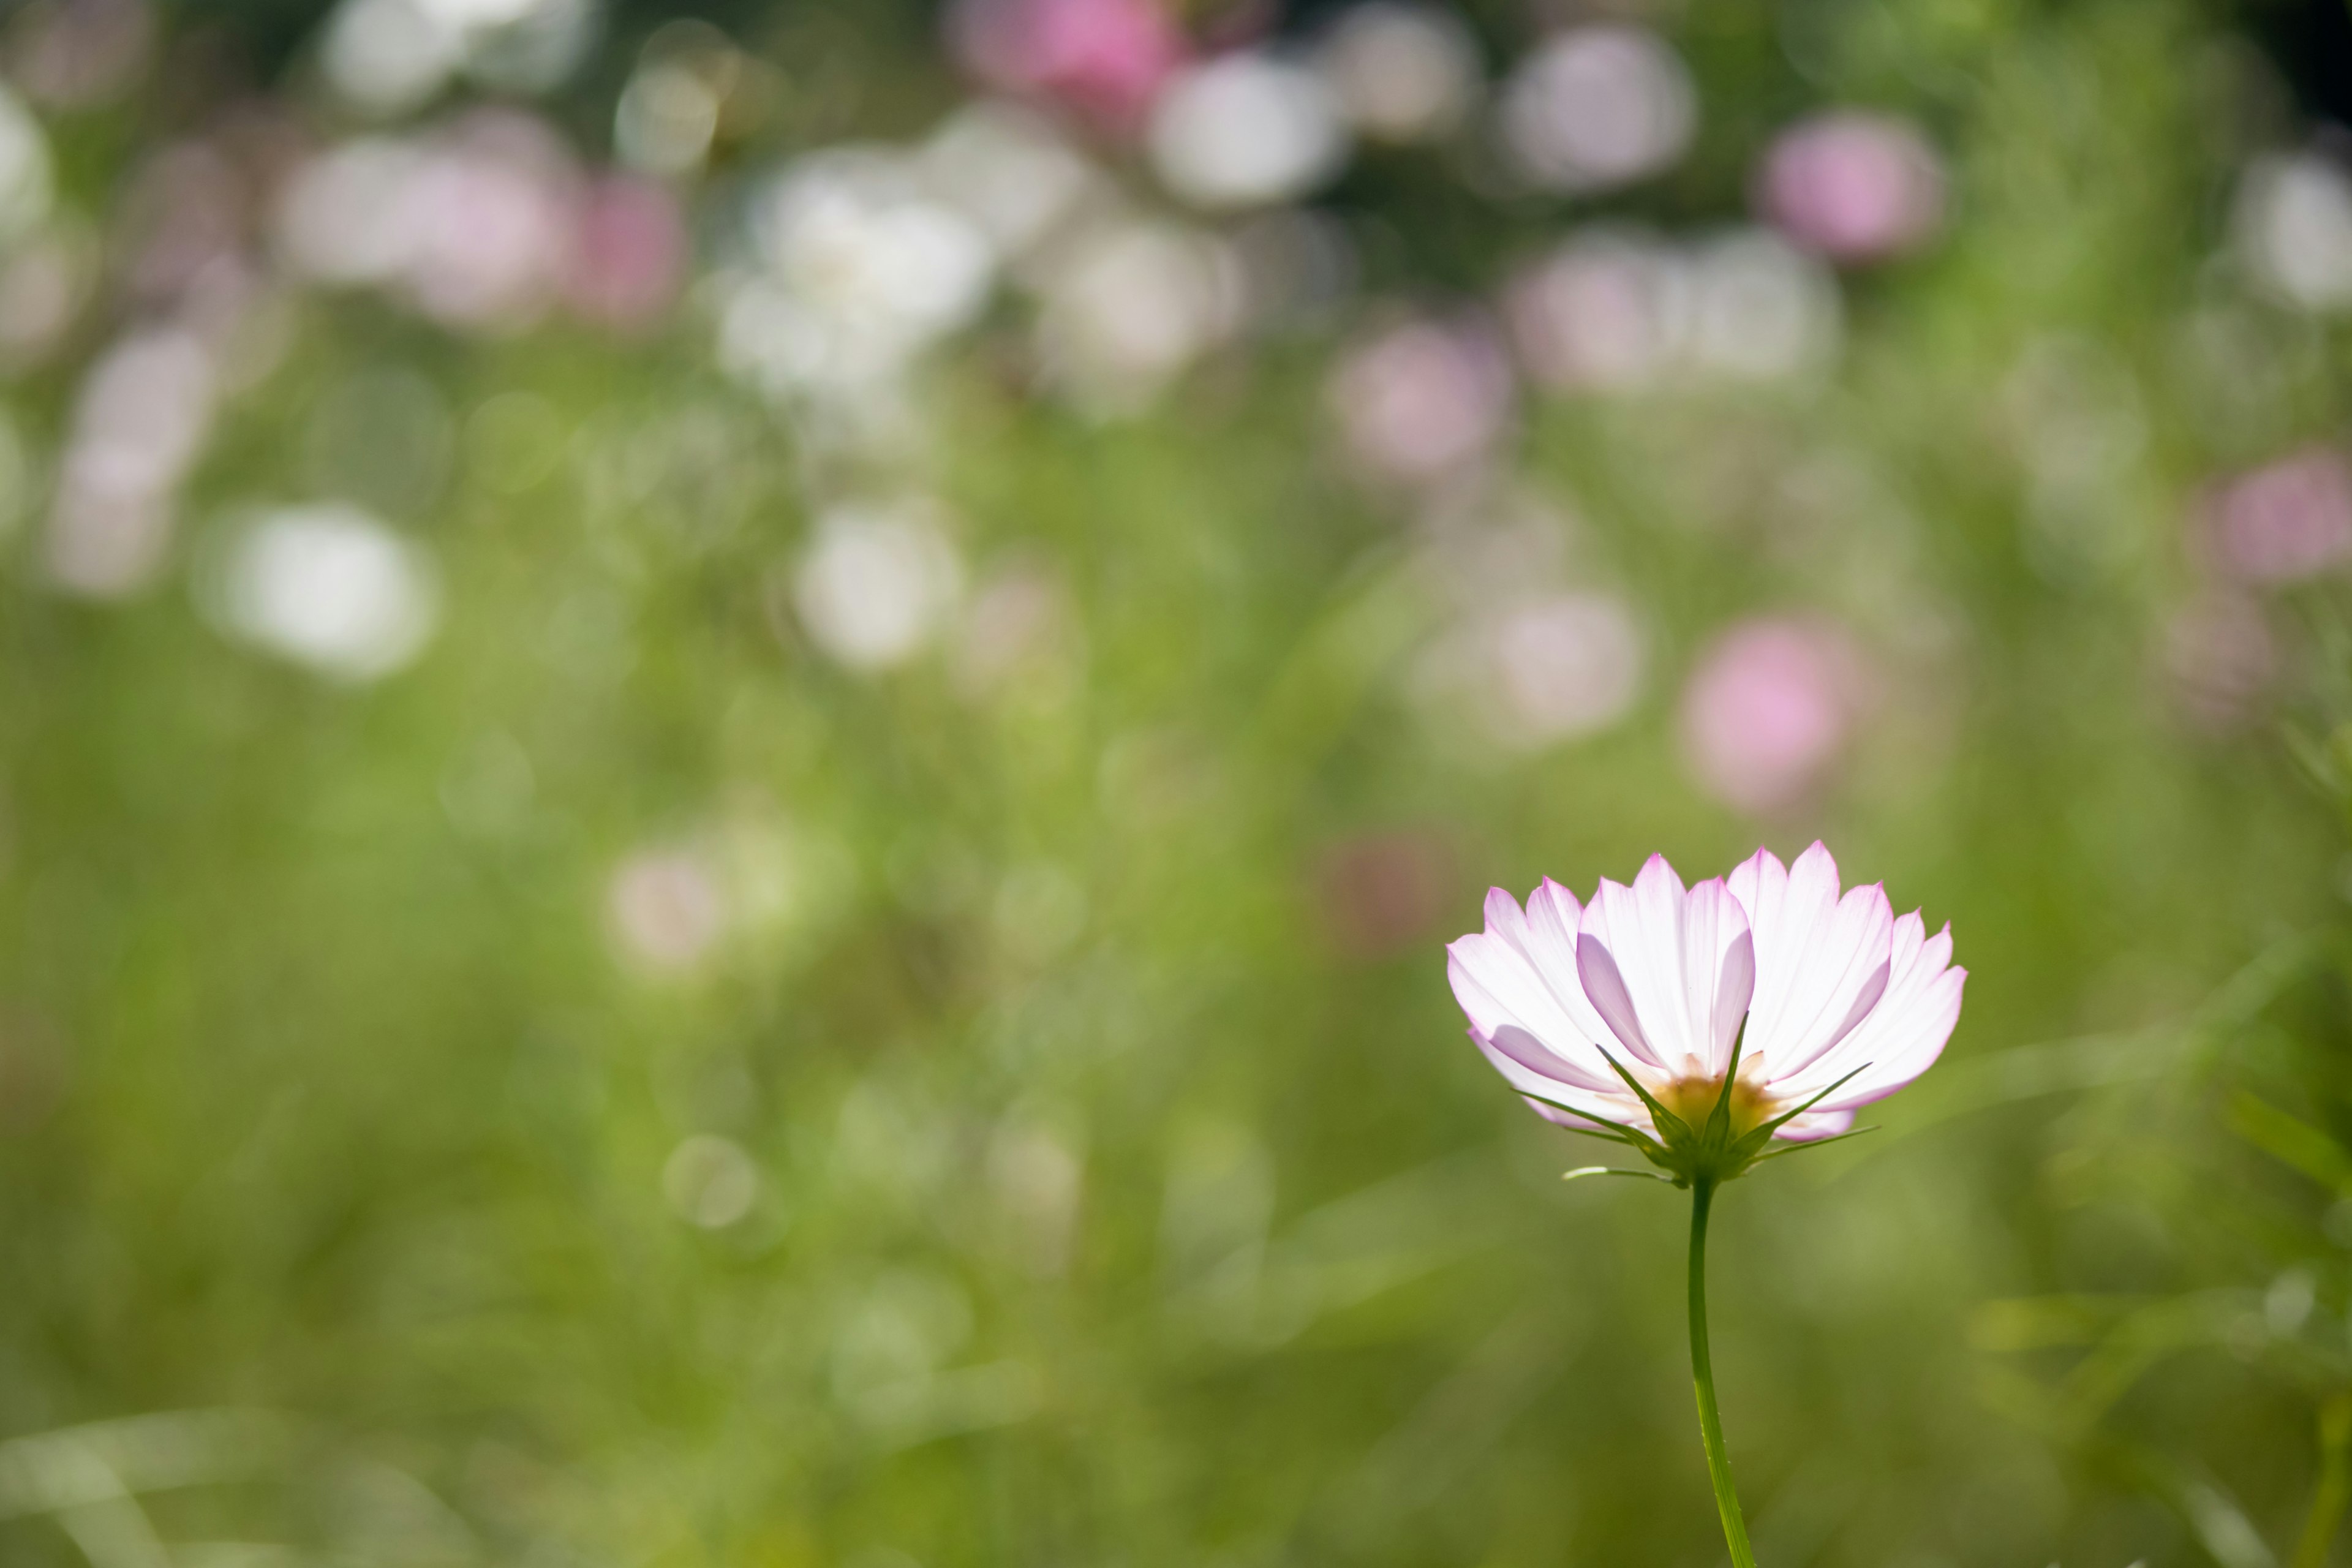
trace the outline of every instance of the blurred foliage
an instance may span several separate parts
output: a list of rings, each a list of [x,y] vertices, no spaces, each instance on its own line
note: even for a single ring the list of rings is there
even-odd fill
[[[300,297],[283,363],[231,403],[189,488],[183,570],[129,604],[81,603],[44,581],[34,515],[8,541],[0,618],[0,1560],[28,1564],[445,1564],[1661,1563],[1719,1562],[1681,1344],[1681,1212],[1663,1194],[1556,1179],[1588,1152],[1527,1114],[1465,1046],[1439,954],[1494,883],[1623,876],[1655,849],[1693,873],[1825,836],[1850,871],[1954,924],[1969,1003],[1947,1059],[1863,1141],[1744,1184],[1717,1218],[1717,1358],[1734,1461],[1769,1567],[2338,1563],[2352,1378],[2352,937],[2344,906],[2352,703],[2340,583],[2280,597],[2285,709],[2215,731],[2185,720],[2166,682],[2163,628],[2194,582],[2182,521],[2213,477],[2340,434],[2352,392],[2344,327],[2242,297],[2216,260],[2245,160],[2304,135],[2286,88],[2226,13],[2184,2],[1689,5],[1665,19],[1706,93],[1702,143],[1682,170],[1602,209],[1677,226],[1736,215],[1757,142],[1824,101],[1902,107],[1949,157],[1955,219],[1935,250],[1850,281],[1840,368],[1803,385],[1535,403],[1521,420],[1516,480],[1572,516],[1571,570],[1642,606],[1652,676],[1624,722],[1574,742],[1511,752],[1413,697],[1412,659],[1453,616],[1426,536],[1331,455],[1320,340],[1214,354],[1143,416],[1099,421],[1026,393],[1000,320],[925,374],[921,480],[949,503],[975,581],[1031,572],[1061,606],[1052,632],[982,688],[946,653],[877,676],[827,659],[794,616],[792,573],[813,528],[803,437],[710,366],[707,321],[640,341],[569,330],[465,340],[371,299]],[[334,491],[385,513],[438,561],[442,629],[415,666],[372,686],[338,685],[221,637],[193,583],[244,505]],[[1714,804],[1685,776],[1672,691],[1716,628],[1762,610],[1833,615],[1867,647],[1885,693],[1833,786],[1761,824]],[[51,125],[69,198],[99,221],[144,154],[198,123],[171,65],[244,52],[243,85],[308,101],[311,5],[173,11],[159,92]],[[1362,160],[1328,200],[1364,226],[1369,288],[1464,295],[1585,209],[1561,201],[1472,203],[1426,168]],[[710,14],[797,81],[797,40],[838,39],[858,101],[740,152],[741,171],[841,136],[919,132],[955,96],[927,14],[743,3]],[[2036,510],[2018,367],[2065,364],[2143,434],[2070,510]],[[615,931],[615,875],[648,868],[664,898],[716,897],[726,916],[695,963],[650,967]],[[412,389],[441,473],[375,461],[334,410],[386,384]],[[657,5],[636,3],[550,111],[592,145]],[[56,451],[102,320],[5,394],[32,447]],[[2199,359],[2195,323],[2222,317],[2263,372],[2234,383]],[[1475,13],[1498,54],[1534,30],[1499,4]]]

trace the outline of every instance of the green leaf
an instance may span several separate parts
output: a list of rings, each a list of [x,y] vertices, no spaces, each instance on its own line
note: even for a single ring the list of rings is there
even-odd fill
[[[2309,1124],[2248,1092],[2242,1091],[2232,1098],[2229,1117],[2231,1128],[2252,1143],[2314,1180],[2343,1193],[2352,1193],[2352,1153],[2323,1130]]]
[[[1662,1154],[1665,1152],[1654,1140],[1633,1127],[1596,1115],[1586,1110],[1521,1090],[1526,1097],[1597,1124],[1597,1128],[1570,1127],[1566,1131],[1625,1143],[1644,1152]]]
[[[1731,1101],[1742,1058],[1745,1030],[1749,1015],[1743,1015],[1735,1037],[1734,1046],[1721,1091],[1708,1119],[1706,1132],[1711,1141],[1722,1138],[1728,1131]]]
[[[1754,1163],[1758,1164],[1793,1153],[1823,1147],[1881,1130],[1877,1125],[1854,1129],[1822,1139],[1786,1142],[1780,1148],[1769,1151],[1758,1156]]]

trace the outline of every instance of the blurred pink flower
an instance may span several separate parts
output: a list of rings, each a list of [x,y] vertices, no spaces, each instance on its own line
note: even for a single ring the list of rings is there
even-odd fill
[[[1936,152],[1916,127],[1892,116],[1851,110],[1831,112],[1808,119],[1784,132],[1770,146],[1758,178],[1759,205],[1767,217],[1797,243],[1835,260],[1856,262],[1882,259],[1915,249],[1932,236],[1943,219],[1944,177]]]
[[[499,330],[525,325],[541,312],[563,276],[569,251],[576,176],[568,153],[554,133],[533,119],[490,111],[473,118],[434,146],[404,191],[404,215],[414,238],[405,283],[425,313],[452,327]]]
[[[952,47],[966,68],[986,83],[1003,90],[1058,100],[1113,129],[1134,129],[1187,52],[1183,36],[1159,0],[956,0],[946,21]]]
[[[2314,575],[2352,561],[2352,466],[2334,448],[2315,446],[2225,482],[2210,497],[2202,516],[2202,542],[2210,563],[2226,574],[2249,584],[2281,584]]]
[[[1508,361],[1493,333],[1482,325],[1418,321],[1392,328],[1349,353],[1334,373],[1329,394],[1347,448],[1360,466],[1379,479],[1423,483],[1449,478],[1484,458],[1504,433],[1512,411],[1513,385]]]
[[[1587,1131],[1625,1128],[1670,1156],[1716,1161],[1713,1175],[1736,1174],[1745,1162],[1692,1143],[1652,1111],[1654,1100],[1694,1131],[1706,1124],[1729,1077],[1735,1037],[1740,1040],[1738,1077],[1729,1097],[1731,1139],[1757,1133],[1784,1116],[1768,1137],[1801,1142],[1846,1131],[1856,1109],[1898,1091],[1934,1064],[1958,1020],[1966,971],[1952,967],[1949,928],[1930,938],[1917,911],[1895,919],[1881,885],[1842,891],[1832,854],[1817,842],[1790,868],[1762,848],[1728,876],[1687,889],[1663,857],[1653,856],[1630,888],[1603,879],[1588,905],[1548,878],[1522,906],[1503,888],[1489,891],[1484,930],[1449,945],[1449,978],[1480,1053],[1549,1121]],[[1648,1094],[1645,1101],[1619,1076],[1621,1068]]]
[[[1808,794],[1843,748],[1864,699],[1864,661],[1848,635],[1832,626],[1769,617],[1743,623],[1722,634],[1703,655],[1683,694],[1681,725],[1686,760],[1702,789],[1738,810],[1762,815],[1793,805]]]
[[[1516,346],[1532,378],[1547,387],[1571,392],[1622,391],[1657,381],[1679,349],[1688,285],[1682,268],[1663,244],[1637,233],[1601,231],[1583,233],[1517,275],[1508,286],[1505,307]]]
[[[648,180],[615,175],[593,183],[578,205],[573,247],[564,289],[572,308],[585,319],[622,331],[642,330],[658,321],[675,302],[688,263],[688,237],[677,198],[665,187]]]

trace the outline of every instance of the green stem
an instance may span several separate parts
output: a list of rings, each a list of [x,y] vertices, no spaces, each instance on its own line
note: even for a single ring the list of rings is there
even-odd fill
[[[1689,1273],[1689,1311],[1693,1369],[1701,1429],[1711,1479],[1734,1568],[1757,1568],[1730,1472],[1717,1402],[1706,1328],[1705,1278],[1705,1244],[1715,1183],[1703,1178],[1694,1183]]]
[[[2320,1471],[2302,1536],[2293,1561],[2294,1568],[2323,1568],[2332,1539],[2352,1498],[2352,1394],[2338,1394],[2323,1405],[2320,1416],[2321,1459]]]

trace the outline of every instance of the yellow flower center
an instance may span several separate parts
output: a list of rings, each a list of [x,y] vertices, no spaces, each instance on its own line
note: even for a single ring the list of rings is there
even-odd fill
[[[1723,1079],[1719,1078],[1681,1078],[1654,1091],[1659,1101],[1690,1126],[1695,1132],[1703,1131],[1723,1093]],[[1744,1072],[1732,1088],[1728,1111],[1730,1137],[1735,1140],[1777,1114],[1776,1101]]]

